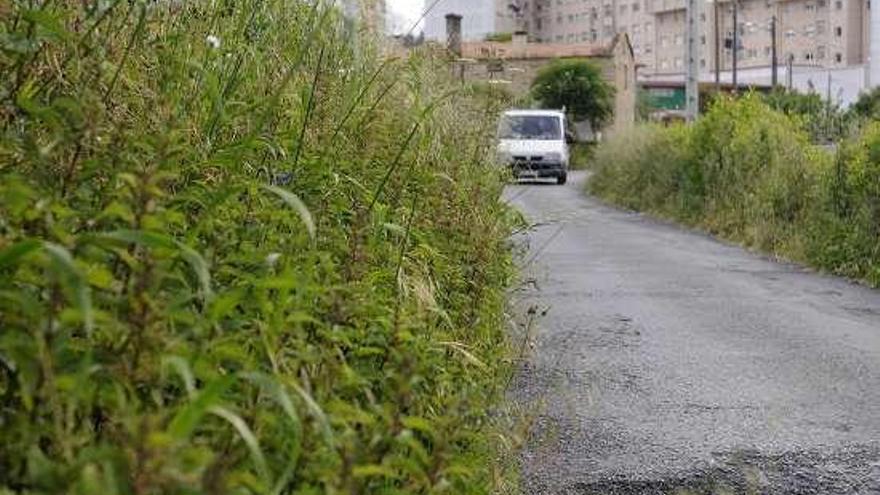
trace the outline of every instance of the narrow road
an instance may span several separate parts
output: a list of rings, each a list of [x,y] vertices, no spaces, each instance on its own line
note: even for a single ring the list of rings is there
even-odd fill
[[[520,308],[535,306],[546,313],[533,330],[534,347],[515,382],[513,396],[535,415],[522,461],[523,488],[528,494],[757,493],[823,494],[880,493],[880,293],[789,264],[775,262],[700,234],[606,206],[582,193],[586,174],[574,173],[568,186],[530,184],[509,186],[504,196],[537,226],[517,239],[523,243],[526,284],[518,295]]]

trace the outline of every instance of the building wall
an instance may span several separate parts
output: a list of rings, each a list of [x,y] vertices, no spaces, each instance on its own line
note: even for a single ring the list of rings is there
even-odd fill
[[[770,65],[772,41],[769,26],[773,16],[777,16],[777,45],[779,61],[783,65],[791,54],[794,63],[828,68],[843,67],[864,63],[867,57],[868,42],[867,21],[869,11],[864,0],[740,0],[738,16],[741,47],[737,65],[744,68]],[[616,33],[625,32],[630,36],[637,61],[644,66],[643,73],[676,73],[684,71],[685,0],[536,0],[536,7],[530,13],[533,19],[531,34],[536,41],[573,43],[587,41],[609,41]],[[733,36],[732,1],[723,0],[717,3],[704,3],[701,18],[701,71],[715,71],[715,9],[718,9],[718,30],[721,42],[720,70],[732,67],[732,51],[724,47],[724,39]]]
[[[615,112],[614,119],[605,129],[606,133],[622,132],[634,125],[637,94],[635,76],[633,72],[634,61],[625,43],[617,43],[615,47],[615,51],[612,57],[599,57],[586,59],[600,67],[605,79],[616,88],[614,107]],[[456,69],[458,75],[467,81],[478,82],[476,81],[488,82],[507,88],[517,97],[528,95],[532,83],[541,69],[552,63],[553,59],[541,59],[514,59],[501,62],[484,60],[463,64]],[[497,71],[498,67],[503,67],[502,71]]]

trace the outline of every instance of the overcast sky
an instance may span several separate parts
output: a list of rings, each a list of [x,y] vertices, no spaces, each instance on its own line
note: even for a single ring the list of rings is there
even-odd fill
[[[393,25],[392,29],[396,31],[403,30],[408,30],[412,25],[420,16],[424,7],[424,0],[387,0],[387,6],[394,20],[392,21]]]

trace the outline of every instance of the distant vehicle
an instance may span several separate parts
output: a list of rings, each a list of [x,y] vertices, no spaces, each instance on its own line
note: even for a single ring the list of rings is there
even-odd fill
[[[508,110],[502,116],[499,123],[497,153],[499,163],[509,167],[517,179],[555,178],[558,184],[566,184],[570,156],[568,146],[573,140],[567,130],[564,112],[554,110]]]

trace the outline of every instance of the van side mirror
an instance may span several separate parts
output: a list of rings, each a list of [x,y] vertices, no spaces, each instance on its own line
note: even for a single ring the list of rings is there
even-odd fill
[[[574,144],[576,140],[575,141],[575,136],[571,133],[566,131],[565,136],[565,142],[568,144]]]

